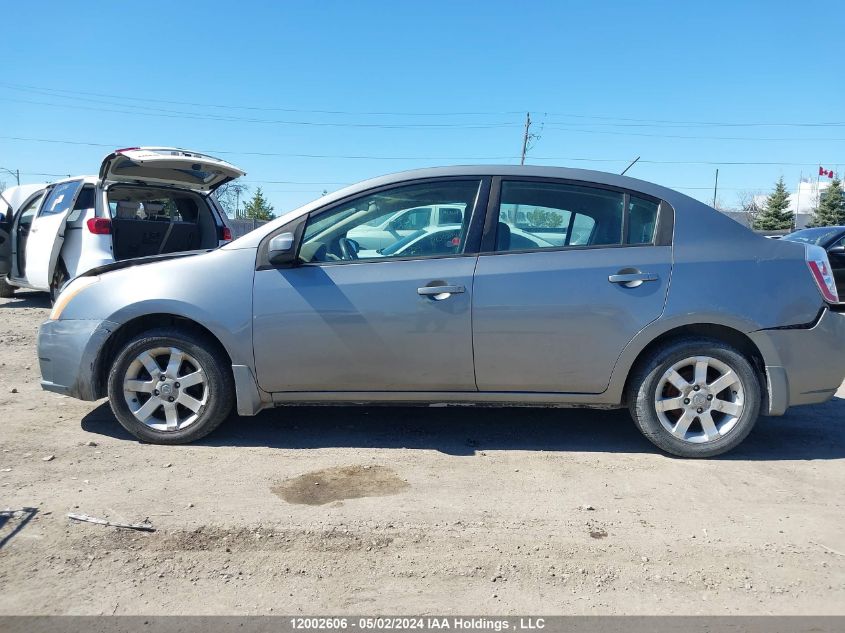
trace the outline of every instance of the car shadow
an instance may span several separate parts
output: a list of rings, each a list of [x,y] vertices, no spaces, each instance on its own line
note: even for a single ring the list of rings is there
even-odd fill
[[[6,299],[0,302],[0,309],[9,308],[44,308],[48,309],[51,307],[49,294],[44,292],[28,291],[24,292],[18,291],[12,298]]]
[[[457,456],[471,456],[479,451],[520,450],[570,452],[658,453],[656,449],[635,428],[626,410],[605,411],[580,409],[456,407],[329,406],[293,406],[267,410],[254,417],[233,416],[213,433],[196,444],[209,447],[236,446],[261,446],[286,449],[345,448],[426,449]],[[742,460],[784,460],[839,459],[845,457],[845,426],[835,422],[845,418],[845,398],[835,398],[826,404],[794,409],[784,417],[762,417],[749,437],[737,449],[719,459]],[[86,432],[135,441],[117,422],[107,404],[102,404],[82,419],[82,427]]]

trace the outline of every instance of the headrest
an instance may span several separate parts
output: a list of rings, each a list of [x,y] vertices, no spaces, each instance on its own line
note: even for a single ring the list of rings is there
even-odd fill
[[[116,209],[116,217],[120,219],[136,219],[140,206],[140,202],[126,201],[118,201]]]

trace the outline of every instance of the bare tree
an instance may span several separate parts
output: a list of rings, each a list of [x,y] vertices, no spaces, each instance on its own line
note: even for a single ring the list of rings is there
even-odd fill
[[[725,212],[736,211],[736,209],[726,204],[721,196],[716,198],[714,208],[721,212]]]
[[[216,189],[215,195],[229,217],[237,218],[243,216],[243,211],[240,203],[241,199],[245,197],[249,187],[245,184],[235,181],[231,181],[222,185]]]
[[[765,194],[758,190],[743,190],[738,193],[737,197],[740,207],[740,211],[746,214],[747,226],[755,226],[756,221],[763,209],[756,200]]]

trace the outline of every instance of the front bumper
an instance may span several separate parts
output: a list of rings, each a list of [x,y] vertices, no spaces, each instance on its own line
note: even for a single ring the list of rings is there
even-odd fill
[[[761,351],[765,361],[769,394],[769,415],[782,415],[789,406],[827,402],[834,395],[845,378],[845,314],[825,309],[818,321],[813,327],[804,329],[775,329],[755,331],[749,335]]]
[[[43,389],[83,400],[97,400],[100,396],[97,381],[96,364],[99,353],[110,334],[117,328],[118,324],[107,321],[85,320],[58,320],[44,322],[39,329],[37,349],[42,377],[41,385]]]

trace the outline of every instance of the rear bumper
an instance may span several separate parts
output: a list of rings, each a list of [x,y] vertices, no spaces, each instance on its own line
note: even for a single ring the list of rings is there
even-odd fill
[[[827,402],[834,395],[845,378],[845,314],[825,309],[821,317],[812,328],[803,329],[760,330],[749,335],[761,351],[765,361],[769,394],[768,415],[782,415],[789,406]]]
[[[80,320],[46,321],[39,329],[38,340],[38,355],[42,378],[41,385],[43,389],[83,400],[94,400],[98,398],[96,380],[96,361],[103,344],[118,325],[108,321]]]

